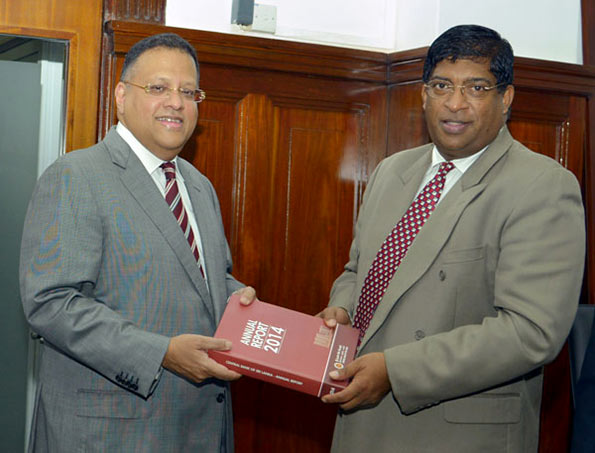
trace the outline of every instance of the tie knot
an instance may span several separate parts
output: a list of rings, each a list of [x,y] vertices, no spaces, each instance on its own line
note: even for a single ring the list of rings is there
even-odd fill
[[[165,175],[167,181],[170,181],[171,179],[175,179],[176,171],[175,163],[173,162],[168,161],[160,165]]]
[[[445,162],[441,163],[437,173],[437,176],[444,176],[454,168],[454,164],[451,162]]]

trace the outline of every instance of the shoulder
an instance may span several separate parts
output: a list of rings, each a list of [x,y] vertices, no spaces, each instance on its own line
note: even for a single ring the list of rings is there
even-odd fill
[[[546,184],[550,181],[555,180],[578,187],[578,181],[573,173],[556,160],[550,157],[531,150],[516,140],[513,141],[507,154],[505,165],[506,173],[510,174],[509,178],[514,178],[528,184],[540,182]]]
[[[398,171],[404,171],[410,168],[422,159],[428,159],[433,148],[433,144],[429,143],[418,147],[399,151],[383,159],[378,165],[376,169],[379,173]]]
[[[177,165],[180,170],[183,174],[184,178],[190,182],[197,184],[212,186],[212,185],[208,178],[202,173],[192,164],[186,160],[178,156],[177,161]]]
[[[211,197],[216,198],[216,193],[211,181],[192,164],[186,160],[178,156],[177,163],[178,167],[182,174],[186,183],[186,185],[190,184],[196,187],[201,191],[205,191],[211,195]]]

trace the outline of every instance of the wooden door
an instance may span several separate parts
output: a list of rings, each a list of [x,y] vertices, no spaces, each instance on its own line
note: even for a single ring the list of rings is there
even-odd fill
[[[368,160],[378,161],[384,151],[381,146],[376,154],[370,153],[368,132],[371,108],[366,104],[320,98],[323,94],[310,98],[281,95],[269,84],[265,93],[248,84],[259,78],[244,77],[240,84],[229,81],[229,92],[220,87],[221,74],[217,68],[204,65],[202,69],[202,84],[209,98],[200,107],[199,130],[183,155],[211,179],[218,193],[238,278],[256,287],[260,298],[275,304],[315,315],[326,306],[331,285],[347,259],[356,214],[367,175],[362,169]],[[324,452],[329,450],[337,408],[323,405],[317,398],[250,379],[242,379],[232,385],[236,452],[260,451],[265,444],[267,451]]]

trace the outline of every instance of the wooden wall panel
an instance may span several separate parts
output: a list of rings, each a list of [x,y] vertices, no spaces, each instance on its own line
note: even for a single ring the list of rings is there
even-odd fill
[[[233,214],[234,186],[235,170],[239,164],[236,160],[234,135],[237,105],[241,98],[218,93],[209,92],[209,101],[199,104],[199,118],[197,127],[180,155],[191,162],[204,173],[208,175],[215,186],[219,200],[227,238],[231,238],[231,227]]]
[[[582,185],[584,177],[586,118],[586,106],[587,102],[586,97],[524,91],[519,89],[516,93],[509,125],[512,135],[518,140],[534,151],[549,156],[574,173]]]
[[[284,214],[281,218],[271,219],[275,228],[275,237],[283,250],[273,256],[272,268],[281,268],[274,291],[274,299],[288,302],[290,307],[315,314],[327,304],[331,284],[342,269],[349,249],[358,201],[357,195],[362,184],[359,172],[360,166],[365,157],[366,141],[366,125],[370,117],[364,112],[336,112],[283,108],[279,113],[280,130],[278,144],[279,154],[275,182],[274,212]],[[300,288],[299,299],[294,299],[295,288]]]
[[[430,141],[426,126],[423,112],[421,104],[421,97],[422,83],[420,81],[412,83],[407,83],[400,85],[389,87],[390,107],[388,134],[387,140],[388,144],[387,155],[424,144]]]
[[[0,33],[24,36],[64,40],[68,42],[68,67],[66,77],[67,90],[66,127],[66,151],[89,146],[95,143],[96,135],[100,61],[99,59],[102,34],[102,0],[87,0],[83,2],[74,2],[66,0],[28,0],[26,1],[3,1],[0,7]]]

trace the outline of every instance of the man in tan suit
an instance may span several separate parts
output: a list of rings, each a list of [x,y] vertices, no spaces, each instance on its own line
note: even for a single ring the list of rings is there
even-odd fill
[[[468,24],[447,30],[431,46],[424,66],[422,99],[427,125],[433,144],[397,153],[381,162],[371,177],[361,207],[348,263],[333,287],[329,306],[320,315],[329,323],[352,323],[363,332],[356,360],[335,377],[353,379],[344,391],[323,397],[324,402],[341,404],[332,446],[335,452],[537,452],[543,365],[556,358],[574,319],[582,280],[585,246],[584,215],[579,186],[574,176],[555,161],[531,151],[512,138],[505,124],[513,98],[513,54],[509,43],[493,30]]]

